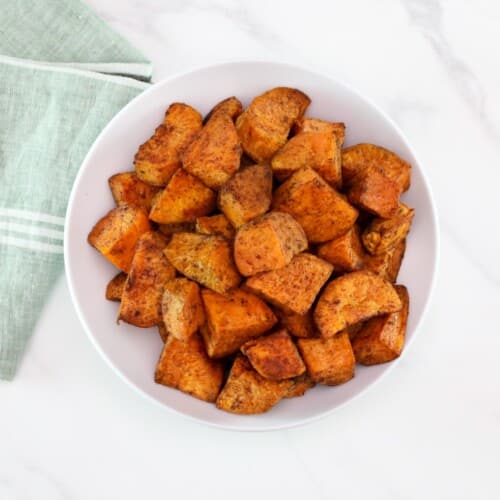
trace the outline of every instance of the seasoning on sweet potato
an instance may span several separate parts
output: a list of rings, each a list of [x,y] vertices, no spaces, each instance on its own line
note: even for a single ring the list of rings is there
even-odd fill
[[[401,301],[392,284],[370,271],[363,270],[346,274],[331,281],[324,289],[319,299],[314,312],[313,317],[322,337],[332,337],[338,332],[351,325],[378,315],[399,311],[402,306]]]
[[[393,283],[396,281],[403,259],[406,247],[406,240],[402,240],[395,246],[381,254],[375,255],[366,255],[364,262],[364,268],[373,272],[385,279]]]
[[[176,269],[187,277],[219,293],[226,293],[240,283],[241,278],[234,264],[231,245],[225,238],[213,235],[202,235],[194,233],[175,233],[165,250],[165,255]]]
[[[167,110],[163,123],[156,129],[154,134],[148,141],[141,145],[135,156],[134,162],[137,175],[144,182],[157,186],[164,186],[175,172],[181,165],[181,160],[183,153],[202,127],[202,117],[198,112],[188,105],[181,103],[173,103]]]
[[[223,381],[224,370],[221,362],[209,358],[206,353],[203,342],[199,334],[195,334],[188,340],[184,342],[171,335],[167,338],[155,372],[155,382],[164,385],[180,390],[197,398],[209,402],[214,402],[219,394]]]
[[[321,288],[329,277],[333,269],[331,264],[309,253],[302,253],[295,256],[287,266],[276,270],[261,273],[248,278],[245,283],[245,288],[260,296],[274,305],[286,311],[304,315],[309,310]]]
[[[121,270],[127,273],[129,272],[137,241],[143,234],[151,229],[151,225],[146,212],[142,209],[135,207],[124,206],[113,209],[97,222],[91,231],[88,236],[88,242],[98,250],[104,257]]]
[[[221,187],[218,197],[218,205],[220,209],[231,222],[233,226],[237,228],[268,211],[271,203],[272,191],[272,173],[268,165],[260,164],[247,167],[238,172]]]
[[[274,380],[282,380],[299,376],[305,372],[305,366],[298,352],[296,347],[289,334],[284,328],[270,334],[246,342],[241,348],[242,353],[246,355],[254,369],[262,376],[267,379]]]
[[[181,168],[176,171],[165,188],[160,194],[156,200],[152,208],[149,216],[151,220],[163,224],[194,222],[197,217],[207,215],[216,209],[216,197],[215,193],[198,179]]]
[[[195,227],[197,232],[201,234],[209,234],[222,236],[229,240],[233,239],[235,235],[235,231],[233,226],[224,214],[219,214],[210,216],[200,217],[197,218]]]
[[[127,277],[127,273],[121,272],[114,276],[108,284],[106,288],[106,292],[105,295],[107,300],[114,301],[121,301],[121,297],[124,289]]]
[[[297,343],[308,372],[312,380],[318,383],[332,386],[344,383],[352,379],[354,375],[355,364],[355,360],[348,334],[345,332],[341,332],[331,338],[305,339],[299,339]]]
[[[255,98],[248,107],[236,120],[236,126],[241,142],[244,151],[257,162],[267,162],[287,140],[291,128],[294,122],[302,116],[310,103],[309,97],[300,91],[292,88],[280,87],[270,90]]]
[[[232,119],[234,120],[241,114],[242,110],[242,103],[236,97],[232,96],[223,100],[214,106],[204,119],[204,123],[210,120],[210,119],[215,113],[219,111],[223,111],[229,114]]]
[[[142,208],[148,212],[151,208],[153,199],[160,190],[160,188],[146,183],[139,179],[135,172],[123,172],[111,176],[108,180],[109,186],[117,206],[127,205]]]
[[[141,236],[137,243],[131,266],[122,296],[118,319],[142,328],[152,327],[162,322],[161,304],[163,289],[167,281],[175,278],[175,270],[163,253],[166,243],[166,237],[156,232],[150,231]]]
[[[293,256],[307,249],[308,245],[305,233],[300,225],[291,215],[281,212],[270,212],[239,228],[234,241],[234,256],[236,265],[242,275],[249,276],[261,272],[280,268],[285,266],[292,260]]]
[[[289,398],[300,397],[304,395],[306,391],[315,386],[316,384],[307,372],[297,377],[288,380],[293,381],[291,386],[288,390],[284,397]]]
[[[158,224],[158,228],[161,233],[167,236],[171,236],[173,234],[183,232],[194,232],[195,228],[195,224],[192,222],[183,222],[179,223]]]
[[[201,292],[206,314],[207,324],[201,331],[205,341],[207,351],[210,357],[219,358],[238,351],[245,342],[268,331],[276,324],[277,320],[270,308],[260,299],[254,295],[238,288],[224,295],[205,289]]]
[[[404,345],[409,307],[409,296],[406,288],[401,285],[396,285],[395,288],[403,305],[401,311],[370,319],[365,323],[355,338],[352,345],[356,361],[364,365],[371,365],[388,362],[398,357],[401,353]]]
[[[291,334],[296,337],[303,338],[317,337],[319,334],[313,319],[311,310],[304,314],[303,315],[288,311],[286,311],[274,306],[273,311],[278,319],[281,326],[282,326]]]
[[[233,364],[227,380],[216,401],[217,408],[231,413],[240,414],[256,414],[263,413],[269,410],[288,393],[293,384],[291,380],[276,381],[266,379],[260,375],[254,370],[249,362],[243,355],[238,355]]]
[[[331,240],[340,236],[349,230],[354,225],[359,212],[347,202],[344,196],[335,190],[311,168],[303,168],[295,173],[275,191],[272,206],[273,210],[286,212],[292,215],[303,228],[310,243],[320,243]]]
[[[332,133],[338,141],[340,148],[343,145],[345,136],[345,124],[338,122],[331,122],[319,119],[307,117],[302,117],[295,122],[293,129],[294,134],[296,135],[302,132],[325,132]]]

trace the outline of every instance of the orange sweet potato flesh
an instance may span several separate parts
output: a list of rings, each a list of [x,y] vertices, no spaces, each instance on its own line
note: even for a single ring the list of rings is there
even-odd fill
[[[364,260],[364,269],[370,270],[379,275],[383,278],[391,282],[395,282],[397,278],[404,257],[406,246],[406,240],[402,240],[395,246],[381,254],[375,255],[367,255]]]
[[[307,372],[299,376],[289,379],[292,383],[291,387],[288,390],[284,397],[289,398],[300,397],[304,395],[306,391],[315,386],[316,384]]]
[[[233,96],[223,100],[214,106],[210,112],[207,115],[204,120],[205,124],[216,112],[222,111],[228,113],[234,121],[241,113],[243,109],[242,104],[236,97]]]
[[[331,122],[315,118],[303,117],[298,119],[294,125],[293,130],[294,134],[296,135],[302,132],[327,132],[333,134],[337,140],[341,148],[343,144],[345,136],[345,124],[340,122]]]
[[[197,233],[204,234],[209,234],[222,236],[229,240],[233,239],[235,235],[235,231],[233,226],[224,214],[211,215],[213,216],[197,217],[195,228]]]
[[[121,206],[125,205],[134,206],[141,208],[148,212],[151,208],[153,199],[160,190],[160,188],[146,183],[140,180],[135,172],[123,172],[111,176],[108,180],[109,186],[117,206]]]
[[[288,311],[286,311],[274,306],[273,311],[277,317],[281,326],[282,326],[291,334],[296,337],[303,338],[317,337],[319,334],[313,319],[311,309],[305,314],[303,315]]]
[[[120,301],[125,285],[126,280],[127,278],[127,274],[120,272],[109,282],[106,288],[106,293],[105,295],[107,300],[114,301]]]

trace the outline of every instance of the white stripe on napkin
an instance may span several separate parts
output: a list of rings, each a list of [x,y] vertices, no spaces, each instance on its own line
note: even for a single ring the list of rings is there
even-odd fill
[[[4,221],[6,222],[0,220],[0,229],[6,230],[7,233],[18,233],[24,235],[40,236],[54,239],[63,241],[64,237],[64,232],[60,230],[46,228],[44,227],[22,223],[18,223],[9,221]]]
[[[56,225],[63,226],[65,221],[64,217],[56,216],[40,212],[36,212],[27,210],[14,209],[8,208],[4,208],[0,207],[0,217],[6,218],[7,217],[32,221],[44,222]]]
[[[18,247],[27,249],[40,251],[48,253],[63,254],[63,246],[56,244],[45,243],[33,240],[28,240],[21,238],[14,237],[0,234],[0,245],[4,245],[9,246]]]

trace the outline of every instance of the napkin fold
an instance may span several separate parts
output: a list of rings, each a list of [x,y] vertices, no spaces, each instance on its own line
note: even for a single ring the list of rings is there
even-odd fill
[[[63,269],[63,249],[64,217],[73,180],[88,150],[101,130],[123,106],[149,86],[152,68],[150,63],[132,46],[112,30],[79,0],[16,0],[3,3],[0,16],[0,379],[12,379],[51,287]]]

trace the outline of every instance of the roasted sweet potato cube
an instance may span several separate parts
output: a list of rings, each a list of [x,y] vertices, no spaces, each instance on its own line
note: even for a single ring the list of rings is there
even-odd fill
[[[365,323],[366,322],[361,322],[354,324],[347,327],[346,328],[345,330],[347,333],[351,342],[352,343],[355,338]]]
[[[209,234],[222,236],[227,239],[231,240],[235,237],[235,232],[234,228],[230,222],[224,214],[212,215],[214,216],[200,217],[196,219],[196,232],[203,234]]]
[[[254,369],[262,376],[267,379],[276,380],[283,380],[298,376],[304,373],[306,369],[297,349],[288,332],[284,329],[281,329],[268,335],[251,340],[245,343],[241,348],[242,353],[246,355]]]
[[[286,212],[292,215],[303,228],[310,243],[319,243],[331,240],[340,236],[349,230],[354,225],[359,212],[347,202],[345,198],[335,190],[311,168],[305,168],[296,172],[275,191],[272,206],[273,210]]]
[[[336,272],[342,273],[354,271],[363,269],[363,263],[365,256],[365,252],[362,245],[360,235],[360,231],[359,226],[355,225],[343,235],[333,240],[318,246],[317,255],[323,259],[333,264]]]
[[[347,193],[349,202],[361,209],[365,211],[380,217],[387,218],[393,217],[397,212],[399,204],[399,189],[396,183],[387,177],[380,169],[374,168],[367,168],[358,174],[354,179],[350,181]]]
[[[371,365],[383,363],[390,361],[398,357],[401,353],[404,345],[409,307],[409,296],[406,288],[401,285],[396,285],[395,288],[403,305],[400,311],[371,319],[366,322],[356,336],[352,345],[356,361],[364,365]]]
[[[112,301],[121,301],[121,297],[124,289],[126,280],[127,278],[127,274],[123,272],[120,272],[109,282],[106,288],[106,299]]]
[[[270,90],[252,100],[250,106],[236,119],[236,126],[244,151],[257,162],[267,162],[287,140],[291,128],[294,122],[302,116],[310,103],[310,98],[299,90],[283,87],[279,87]]]
[[[274,305],[286,311],[293,312],[303,315],[310,309],[318,293],[333,271],[333,265],[309,253],[302,253],[295,256],[287,266],[276,270],[261,273],[248,278],[245,283],[245,288],[260,296]]]
[[[165,343],[169,335],[169,334],[164,324],[162,323],[161,322],[158,326],[158,331],[161,338],[164,343]]]
[[[373,272],[385,279],[391,282],[395,282],[399,272],[406,248],[406,240],[402,240],[394,247],[379,255],[367,255],[364,261],[364,268]]]
[[[88,236],[88,242],[98,250],[104,257],[121,270],[127,273],[129,272],[136,244],[141,235],[150,230],[151,226],[146,211],[136,207],[123,206],[114,209],[109,212],[95,224]]]
[[[151,220],[163,224],[194,222],[196,218],[210,213],[216,208],[216,197],[215,193],[198,179],[181,168],[176,171],[165,188],[157,198],[152,208],[149,216]]]
[[[317,337],[319,334],[313,319],[311,309],[305,314],[303,315],[288,311],[286,311],[274,306],[273,310],[279,321],[280,325],[284,327],[288,332],[296,337],[303,338]]]
[[[155,382],[164,385],[180,390],[197,398],[209,402],[214,402],[219,394],[223,381],[224,370],[221,362],[209,358],[206,353],[203,341],[199,335],[195,334],[188,340],[184,342],[171,335],[167,338],[155,372]]]
[[[370,223],[363,232],[362,236],[362,240],[365,247],[370,253],[374,255],[383,253],[397,245],[401,241],[405,239],[409,231],[414,214],[414,210],[409,208],[408,206],[400,202],[397,213],[389,219],[375,218]]]
[[[164,325],[169,333],[180,340],[186,341],[192,336],[205,321],[205,315],[198,284],[185,278],[178,278],[167,282],[165,285],[162,300],[162,313]]]
[[[231,222],[233,226],[237,228],[268,211],[271,203],[272,191],[272,173],[268,165],[261,164],[247,167],[238,172],[221,187],[218,198],[218,205],[220,209]]]
[[[117,206],[127,205],[142,208],[148,212],[151,208],[153,199],[160,190],[160,188],[146,183],[139,179],[135,172],[126,172],[113,175],[108,180],[109,186]]]
[[[306,236],[301,226],[291,215],[281,212],[270,212],[239,228],[234,243],[234,254],[236,266],[242,275],[249,276],[260,272],[282,268],[289,264],[293,256],[307,249],[308,245]]]
[[[348,334],[345,332],[341,332],[331,338],[305,339],[299,339],[297,343],[300,352],[307,368],[307,371],[313,381],[318,383],[332,386],[344,383],[352,379],[354,375],[355,364],[355,360]]]
[[[201,291],[207,319],[207,326],[201,330],[206,344],[207,351],[210,357],[219,358],[238,351],[245,342],[268,331],[276,324],[277,320],[270,308],[260,299],[254,295],[237,288],[226,295],[222,295],[209,290],[205,289]]]
[[[212,109],[207,115],[204,120],[205,124],[216,112],[223,111],[228,113],[233,120],[237,118],[242,112],[242,104],[236,97],[232,96],[222,101],[215,105]]]
[[[226,293],[240,283],[241,278],[234,264],[231,245],[224,237],[210,235],[202,235],[194,233],[178,233],[173,235],[171,240],[165,250],[165,255],[176,269],[187,277],[207,287],[220,293]]]
[[[402,306],[401,301],[392,284],[370,271],[363,270],[346,274],[331,281],[324,289],[319,299],[314,312],[313,317],[322,337],[332,337],[338,332],[351,325],[378,315],[399,311]]]
[[[297,377],[290,379],[292,381],[292,385],[287,392],[284,397],[289,398],[300,397],[304,395],[306,391],[315,386],[315,383],[307,372]]]
[[[338,189],[342,185],[341,170],[341,149],[334,135],[330,132],[303,132],[293,137],[281,148],[277,152],[273,157],[271,161],[271,166],[273,173],[278,180],[282,181],[286,179],[296,171],[304,167],[309,167],[315,170],[329,183]]]
[[[219,111],[213,114],[199,133],[187,148],[183,157],[183,167],[190,173],[200,179],[205,184],[214,189],[218,189],[239,169],[242,150],[233,120],[227,112]]]
[[[398,185],[400,192],[405,191],[410,187],[411,165],[392,152],[379,146],[363,143],[344,149],[342,153],[342,173],[344,182],[349,182],[362,171],[367,168],[374,167],[382,170],[383,173]]]
[[[158,228],[161,233],[167,236],[171,236],[172,234],[184,232],[194,232],[195,228],[195,223],[191,222],[184,222],[180,223],[158,224]]]
[[[343,144],[345,136],[345,127],[344,123],[336,122],[331,122],[319,119],[307,117],[302,117],[295,122],[293,129],[295,135],[296,135],[302,132],[328,132],[333,134],[336,138],[341,148]]]
[[[217,408],[231,413],[240,414],[256,414],[263,413],[269,410],[281,399],[286,395],[294,383],[290,380],[277,381],[266,379],[257,373],[252,367],[249,362],[243,355],[238,355],[234,362],[225,385],[219,395],[216,402]]]

